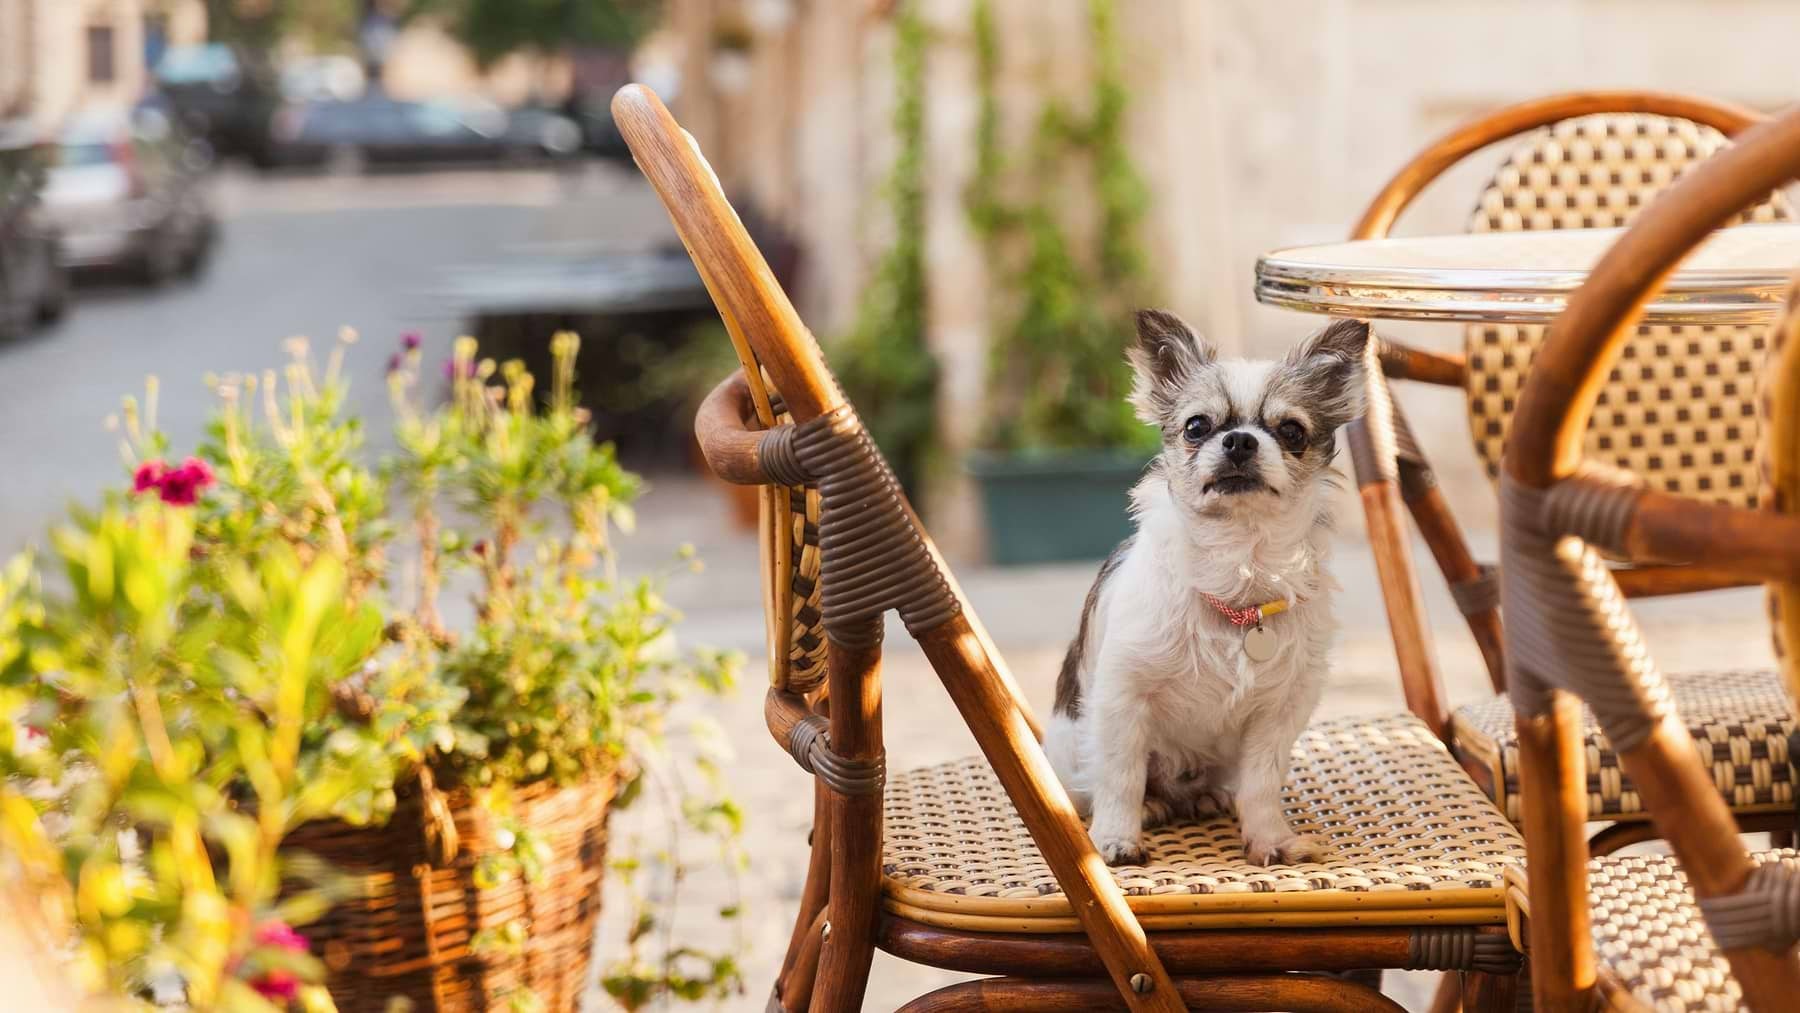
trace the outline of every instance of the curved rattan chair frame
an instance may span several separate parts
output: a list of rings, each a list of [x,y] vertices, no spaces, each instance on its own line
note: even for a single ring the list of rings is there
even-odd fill
[[[630,85],[614,97],[613,113],[638,164],[658,192],[717,306],[744,367],[708,395],[695,424],[710,469],[726,480],[772,488],[792,501],[793,489],[816,493],[825,681],[817,690],[783,676],[779,662],[764,710],[774,740],[815,778],[815,822],[809,866],[790,943],[768,1008],[837,1012],[860,1008],[874,947],[928,965],[999,976],[939,991],[906,1005],[907,1010],[1115,1008],[1143,1011],[1264,1008],[1398,1010],[1375,990],[1346,979],[1287,973],[1414,967],[1468,971],[1464,1005],[1475,1010],[1511,1009],[1520,957],[1499,925],[1418,925],[1144,931],[1041,752],[1038,723],[826,367],[819,349],[752,244],[697,148],[650,90]],[[1080,934],[1012,934],[934,927],[883,909],[880,900],[884,764],[879,663],[883,614],[896,608],[966,722],[1079,921]],[[776,612],[786,596],[779,568],[770,579],[771,645],[798,614]]]
[[[1667,696],[1667,686],[1642,645],[1617,581],[1595,550],[1633,561],[1706,560],[1735,579],[1791,585],[1800,580],[1800,516],[1705,503],[1646,489],[1640,482],[1583,460],[1582,437],[1602,382],[1628,340],[1644,302],[1692,248],[1737,213],[1800,174],[1799,109],[1743,133],[1735,145],[1696,167],[1643,213],[1598,265],[1551,328],[1518,402],[1502,472],[1503,580],[1509,689],[1517,714],[1525,789],[1525,828],[1530,856],[1530,941],[1539,1009],[1576,1009],[1590,1002],[1597,984],[1586,893],[1586,807],[1579,697],[1591,705],[1701,902],[1743,895],[1752,866],[1729,810],[1697,758]],[[1749,1007],[1760,1010],[1788,1009],[1800,987],[1800,963],[1789,940],[1770,935],[1759,944],[1724,949]]]
[[[1397,379],[1462,388],[1468,380],[1468,366],[1462,355],[1416,349],[1384,337],[1371,345],[1367,413],[1346,431],[1409,709],[1446,738],[1450,720],[1405,520],[1409,512],[1455,597],[1483,657],[1494,689],[1504,691],[1506,671],[1496,574],[1475,557],[1387,385]],[[1490,145],[1574,118],[1598,114],[1645,114],[1682,118],[1732,137],[1766,119],[1760,113],[1735,105],[1682,94],[1635,91],[1595,91],[1553,95],[1500,109],[1449,131],[1399,170],[1375,197],[1352,232],[1352,239],[1385,238],[1403,210],[1433,181],[1464,158]],[[1710,563],[1669,565],[1652,563],[1619,571],[1617,578],[1627,597],[1674,594],[1743,584],[1737,573]],[[1627,829],[1614,835],[1621,845],[1638,833]]]

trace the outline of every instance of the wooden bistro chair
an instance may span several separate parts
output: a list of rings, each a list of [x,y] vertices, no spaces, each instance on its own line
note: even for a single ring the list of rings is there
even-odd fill
[[[1286,798],[1295,829],[1329,841],[1335,856],[1324,864],[1249,866],[1230,819],[1161,828],[1148,834],[1149,865],[1108,869],[1044,757],[1033,715],[796,314],[747,237],[698,149],[649,90],[629,85],[613,101],[614,114],[639,166],[659,193],[717,305],[745,368],[714,389],[697,416],[697,434],[710,466],[723,479],[762,487],[767,615],[773,680],[765,708],[773,738],[815,779],[816,816],[807,883],[770,1010],[842,1012],[860,1008],[874,946],[911,961],[992,976],[944,988],[911,1002],[905,1010],[1197,1009],[1398,1010],[1368,985],[1318,972],[1405,967],[1465,971],[1469,1009],[1510,1009],[1521,960],[1504,929],[1504,871],[1522,856],[1522,841],[1422,722],[1410,716],[1316,725],[1301,737]],[[896,775],[884,769],[880,656],[884,612],[897,610],[979,743],[984,756]]]
[[[1746,132],[1659,199],[1604,257],[1555,322],[1518,399],[1501,480],[1507,666],[1522,765],[1530,877],[1508,873],[1529,940],[1538,1009],[1789,1010],[1800,1008],[1800,867],[1792,850],[1747,855],[1732,813],[1692,742],[1683,695],[1658,671],[1642,642],[1612,559],[1646,562],[1705,560],[1720,582],[1768,581],[1788,690],[1797,688],[1793,638],[1800,624],[1800,350],[1800,303],[1790,300],[1779,359],[1765,372],[1768,409],[1765,461],[1773,492],[1758,498],[1763,510],[1665,490],[1653,481],[1618,469],[1586,440],[1609,371],[1641,336],[1632,327],[1638,312],[1688,250],[1800,173],[1799,108]],[[1590,816],[1582,754],[1590,748],[1580,702],[1588,703],[1676,858],[1604,857],[1590,862],[1582,825]]]
[[[1520,817],[1519,745],[1505,694],[1447,711],[1402,513],[1409,509],[1483,655],[1495,691],[1506,689],[1497,570],[1476,561],[1387,385],[1394,378],[1464,389],[1475,452],[1496,481],[1515,401],[1545,333],[1540,326],[1471,325],[1462,357],[1423,351],[1385,339],[1370,346],[1381,368],[1369,370],[1369,410],[1346,430],[1409,708],[1444,736],[1467,769],[1515,823]],[[1354,231],[1354,238],[1382,238],[1425,185],[1470,154],[1511,137],[1521,139],[1482,193],[1469,225],[1472,232],[1625,226],[1676,180],[1729,146],[1729,139],[1762,120],[1759,113],[1694,97],[1637,91],[1563,94],[1505,108],[1450,132],[1402,168],[1376,197]],[[1616,369],[1603,377],[1581,444],[1594,457],[1636,474],[1660,490],[1746,508],[1756,502],[1754,372],[1763,362],[1765,331],[1759,326],[1643,326]],[[1668,681],[1717,789],[1748,829],[1787,830],[1793,827],[1794,792],[1786,742],[1795,725],[1775,671],[1726,671],[1675,675]],[[1654,836],[1641,794],[1621,769],[1616,751],[1591,717],[1587,720],[1588,818],[1610,823],[1591,844],[1600,853]],[[1722,566],[1690,564],[1623,567],[1615,576],[1627,597],[1681,593],[1740,585],[1753,578]],[[1767,192],[1736,214],[1731,223],[1789,221],[1794,213],[1784,194]]]

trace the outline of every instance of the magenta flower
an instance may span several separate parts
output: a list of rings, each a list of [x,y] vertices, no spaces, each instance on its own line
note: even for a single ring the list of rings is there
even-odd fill
[[[153,459],[143,463],[136,469],[133,479],[133,493],[142,493],[154,488],[160,488],[163,477],[167,471],[167,465],[160,459]]]
[[[286,1003],[297,997],[301,982],[291,971],[272,967],[249,981],[250,986],[266,999]],[[279,918],[260,923],[255,929],[254,936],[257,945],[301,953],[308,952],[309,946],[307,940]]]
[[[249,982],[250,986],[261,996],[274,1002],[285,1003],[290,1002],[297,997],[300,985],[299,979],[289,971],[272,969]]]
[[[418,349],[422,343],[422,335],[417,331],[405,333],[401,339],[402,346],[405,350],[410,351]]]
[[[272,919],[257,926],[255,933],[256,942],[261,945],[270,946],[297,952],[306,952],[309,948],[309,942],[288,924],[278,919]]]
[[[390,376],[401,371],[404,364],[404,357],[403,353],[396,352],[388,358],[387,367],[387,372]]]
[[[200,491],[214,484],[215,476],[210,466],[202,460],[190,455],[179,468],[167,470],[163,473],[157,483],[163,501],[168,504],[187,506],[197,502]]]

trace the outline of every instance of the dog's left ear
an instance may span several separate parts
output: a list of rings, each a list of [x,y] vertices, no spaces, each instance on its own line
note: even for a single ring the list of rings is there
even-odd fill
[[[1367,321],[1339,318],[1289,352],[1283,364],[1296,374],[1305,391],[1306,400],[1330,428],[1341,426],[1354,418],[1360,412],[1363,400],[1360,379],[1364,365],[1365,354],[1371,338]]]

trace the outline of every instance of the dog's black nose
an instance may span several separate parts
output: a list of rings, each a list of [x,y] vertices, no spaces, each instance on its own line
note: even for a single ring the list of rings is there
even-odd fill
[[[1225,455],[1232,464],[1241,466],[1255,455],[1258,444],[1256,437],[1251,433],[1244,431],[1235,431],[1225,435],[1222,444]]]

